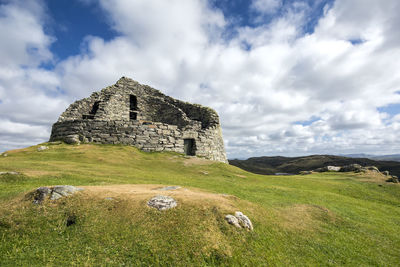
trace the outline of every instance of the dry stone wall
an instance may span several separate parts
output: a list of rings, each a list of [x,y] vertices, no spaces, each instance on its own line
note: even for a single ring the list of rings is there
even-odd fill
[[[60,116],[58,121],[53,126],[50,141],[55,141],[59,140],[71,143],[80,142],[91,142],[109,144],[120,144],[133,145],[145,151],[174,151],[180,153],[185,153],[185,139],[190,139],[193,143],[191,148],[194,155],[217,161],[227,162],[226,156],[218,114],[210,108],[183,102],[164,95],[159,91],[148,86],[140,84],[128,78],[123,77],[114,85],[94,93],[90,97],[77,101],[69,106],[67,110]]]

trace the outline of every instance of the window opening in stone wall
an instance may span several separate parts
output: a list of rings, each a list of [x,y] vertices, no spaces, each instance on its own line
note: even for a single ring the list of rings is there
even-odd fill
[[[130,120],[137,120],[137,113],[134,111],[130,111]]]
[[[137,109],[137,97],[134,95],[130,95],[130,110],[132,111],[136,111]]]
[[[185,155],[194,156],[195,154],[195,140],[193,139],[184,139],[184,151]]]
[[[94,119],[95,116],[99,108],[100,101],[96,101],[93,105],[91,111],[90,109],[89,114],[85,114],[82,116],[84,120],[85,119]]]
[[[137,97],[134,95],[130,95],[129,102],[130,100],[130,111],[129,116],[130,120],[137,120]]]
[[[94,115],[96,114],[99,108],[99,105],[100,101],[96,101],[93,105],[91,111],[90,110],[89,114]]]

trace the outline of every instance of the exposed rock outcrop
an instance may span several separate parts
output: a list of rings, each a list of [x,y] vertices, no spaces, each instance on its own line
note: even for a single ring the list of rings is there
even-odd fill
[[[172,197],[159,195],[160,196],[156,196],[150,199],[147,203],[148,206],[155,208],[159,210],[167,210],[173,208],[177,206],[177,201],[173,198]]]
[[[60,199],[60,198],[71,195],[79,191],[84,190],[70,185],[59,185],[61,186],[47,187],[41,187],[37,188],[33,195],[33,202],[36,204],[40,204],[47,199],[54,200]]]
[[[310,174],[313,172],[324,172],[331,171],[350,172],[360,173],[361,172],[366,173],[370,172],[380,174],[389,178],[385,181],[387,182],[398,183],[400,182],[397,176],[393,175],[390,175],[389,171],[385,171],[381,172],[379,170],[376,166],[366,166],[364,167],[358,164],[351,164],[344,166],[340,167],[332,166],[328,166],[316,169],[312,171],[301,171],[300,174]]]
[[[241,228],[241,224],[240,226],[239,221],[235,216],[228,214],[230,215],[226,215],[225,218],[225,219],[229,224],[233,225],[238,228]]]
[[[5,172],[0,172],[0,175],[20,175],[20,173],[19,172],[11,171],[7,171]]]
[[[248,217],[241,212],[240,211],[236,211],[234,216],[229,214],[225,216],[225,220],[230,224],[236,226],[234,227],[243,228],[251,231],[253,230],[253,226],[252,223]]]
[[[374,166],[366,166],[364,167],[358,164],[348,164],[350,165],[340,166],[327,166],[315,169],[314,172],[325,172],[329,171],[340,172],[365,172],[369,171],[378,173],[380,172],[378,168]]]
[[[340,171],[342,167],[336,166],[327,166],[319,168],[318,168],[312,171],[317,172],[322,172],[331,171],[336,172]]]
[[[400,182],[398,177],[393,175],[389,177],[387,181],[387,182],[398,183]]]

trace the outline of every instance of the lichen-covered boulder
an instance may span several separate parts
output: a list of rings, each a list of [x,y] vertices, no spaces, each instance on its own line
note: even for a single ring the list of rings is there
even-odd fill
[[[167,210],[173,208],[177,206],[177,202],[174,198],[167,196],[158,195],[150,199],[147,203],[148,206],[155,208],[159,210]]]
[[[349,165],[348,165],[341,167],[340,172],[359,172],[361,171],[363,167],[361,165],[357,164],[351,164]]]
[[[326,167],[327,171],[332,171],[336,172],[340,171],[341,167],[337,166],[328,166]]]
[[[226,214],[225,219],[228,223],[233,225],[239,228],[244,228],[251,231],[253,230],[253,226],[252,223],[248,217],[241,212],[240,211],[236,211],[234,216],[232,215],[227,215]]]
[[[49,149],[49,147],[45,146],[41,146],[37,148],[37,151],[40,151],[38,152],[43,151]]]
[[[365,168],[366,170],[379,173],[380,172],[378,168],[375,166],[366,166]]]
[[[387,181],[386,179],[387,182],[398,183],[399,183],[399,180],[397,176],[392,175]]]
[[[33,194],[33,203],[38,204],[40,204],[47,199],[54,200],[60,199],[60,198],[71,195],[79,191],[84,190],[70,185],[60,185],[62,186],[46,187],[40,187],[36,189],[36,190]]]
[[[241,224],[240,226],[239,221],[235,216],[231,215],[227,215],[226,214],[225,219],[229,224],[236,226],[235,227],[241,228]]]
[[[40,204],[51,194],[52,190],[50,188],[46,187],[40,187],[38,188],[37,188],[34,194],[34,198],[33,202],[36,204]]]
[[[235,211],[235,216],[238,220],[240,225],[244,228],[251,230],[253,230],[253,226],[252,223],[248,217],[241,212],[237,211],[236,213]]]
[[[62,185],[60,186],[56,186],[52,187],[52,191],[50,199],[52,200],[56,200],[62,197],[71,195],[78,191],[81,191],[82,189],[69,185]]]

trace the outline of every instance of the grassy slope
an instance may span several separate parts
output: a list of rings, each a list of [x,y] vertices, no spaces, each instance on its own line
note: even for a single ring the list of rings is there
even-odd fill
[[[398,185],[365,181],[364,177],[353,174],[326,173],[302,176],[275,177],[252,174],[235,167],[220,163],[207,164],[203,161],[197,162],[172,153],[145,153],[129,146],[97,145],[68,146],[63,145],[51,145],[49,150],[37,152],[35,147],[8,152],[9,157],[0,157],[0,171],[20,171],[24,176],[0,176],[0,265],[98,265],[115,264],[138,265],[265,265],[310,266],[343,265],[364,266],[369,265],[396,266],[400,261],[400,189]],[[227,198],[227,205],[223,205],[217,201],[205,199],[199,204],[181,199],[178,207],[170,211],[160,212],[147,208],[143,199],[118,198],[114,201],[105,201],[103,196],[94,196],[84,193],[53,203],[37,206],[24,199],[25,193],[37,187],[58,184],[84,185],[149,184],[178,185],[194,190],[205,190],[210,193],[235,195]],[[255,228],[254,232],[238,231],[224,222],[223,215],[240,210],[251,218]],[[75,225],[67,227],[64,221],[73,215],[78,219]]]

